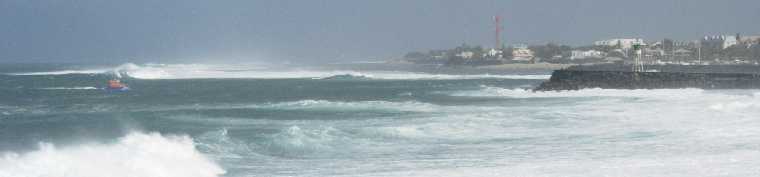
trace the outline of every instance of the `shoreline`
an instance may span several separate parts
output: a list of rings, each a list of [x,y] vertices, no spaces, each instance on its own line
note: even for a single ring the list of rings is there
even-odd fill
[[[495,65],[477,66],[458,65],[454,66],[446,66],[439,64],[418,64],[395,62],[388,62],[384,63],[362,64],[335,64],[327,66],[317,67],[317,68],[325,70],[343,69],[348,70],[371,71],[375,70],[384,71],[399,71],[418,72],[436,74],[550,74],[555,70],[566,68],[575,65],[573,64],[559,64],[543,63],[531,64],[519,63]]]
[[[562,64],[542,63],[538,63],[534,64],[505,64],[497,65],[479,66],[474,68],[485,69],[502,69],[506,70],[525,69],[535,69],[550,70],[554,70],[563,69],[574,65],[576,64]]]

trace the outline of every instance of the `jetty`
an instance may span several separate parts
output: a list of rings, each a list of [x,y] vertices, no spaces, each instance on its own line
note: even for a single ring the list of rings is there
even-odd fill
[[[575,90],[589,88],[620,89],[666,89],[689,88],[714,89],[760,89],[760,66],[756,65],[641,65],[642,70],[634,70],[638,66],[618,64],[599,64],[597,65],[579,65],[553,71],[551,78],[538,86],[534,90],[539,91],[562,90]]]

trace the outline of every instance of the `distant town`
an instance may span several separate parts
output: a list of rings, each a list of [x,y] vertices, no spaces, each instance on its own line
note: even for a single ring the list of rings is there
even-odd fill
[[[530,45],[520,44],[487,48],[465,44],[449,49],[409,52],[398,61],[417,64],[441,64],[449,66],[476,66],[521,63],[585,64],[612,63],[630,64],[634,62],[635,54],[634,46],[641,46],[641,56],[643,64],[658,65],[656,64],[703,65],[760,64],[760,36],[746,36],[739,34],[732,35],[721,35],[705,36],[700,39],[685,41],[678,41],[670,39],[664,39],[657,41],[646,41],[640,38],[620,38],[600,40],[585,46],[573,46],[551,43],[540,45]]]

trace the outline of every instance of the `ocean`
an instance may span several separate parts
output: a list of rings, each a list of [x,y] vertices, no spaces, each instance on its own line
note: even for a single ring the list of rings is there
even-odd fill
[[[549,72],[458,73],[383,69],[352,69],[348,67],[278,67],[254,65],[194,64],[128,64],[101,66],[69,64],[0,64],[0,177],[123,177],[143,176],[180,177],[377,176],[430,176],[563,177],[760,176],[760,90],[711,90],[689,89],[632,90],[591,89],[555,92],[533,92],[529,90],[549,78]],[[119,76],[131,89],[123,92],[105,91],[106,81]]]

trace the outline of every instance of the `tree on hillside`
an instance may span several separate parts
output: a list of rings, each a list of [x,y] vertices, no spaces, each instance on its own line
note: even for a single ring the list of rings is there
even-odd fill
[[[747,60],[751,58],[753,58],[753,52],[751,47],[745,44],[737,44],[722,50],[722,57],[723,55],[726,59],[733,60],[738,59],[743,60]]]
[[[423,59],[428,58],[428,55],[424,54],[426,53],[418,52],[411,52],[407,53],[404,57],[404,58],[409,59]]]
[[[673,51],[674,51],[674,41],[671,39],[667,39],[667,38],[663,40],[662,46],[664,51],[669,53]]]
[[[752,57],[755,63],[756,62],[760,62],[760,45],[756,44],[755,44],[751,46],[752,53]]]
[[[562,46],[553,43],[549,43],[545,45],[539,45],[531,46],[528,48],[535,52],[534,53],[535,57],[541,58],[544,59],[550,59],[557,55],[561,55],[566,51],[570,51],[571,47],[564,45],[560,45]]]
[[[512,52],[514,51],[514,47],[510,46],[506,47],[502,46],[502,52],[503,58],[507,60],[511,60],[514,57]]]

